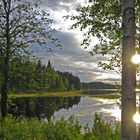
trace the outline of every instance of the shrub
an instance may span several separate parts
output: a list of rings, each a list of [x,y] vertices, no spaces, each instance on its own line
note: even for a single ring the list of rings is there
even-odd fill
[[[117,122],[113,128],[112,129],[111,123],[105,122],[102,117],[98,114],[96,113],[94,118],[94,122],[92,128],[85,128],[80,125],[79,122],[74,119],[74,117],[70,117],[70,118],[66,120],[63,118],[60,120],[54,122],[53,120],[46,122],[41,121],[35,118],[30,119],[23,117],[14,118],[11,116],[7,116],[4,120],[0,119],[0,140],[120,140],[120,126]],[[80,130],[84,130],[84,132],[82,131]]]
[[[95,114],[93,122],[93,125],[90,131],[86,134],[84,135],[88,135],[93,138],[91,139],[94,140],[118,140],[122,139],[120,137],[120,127],[119,123],[116,122],[113,128],[113,126],[112,126],[110,122],[105,122],[102,117],[102,116],[96,113]]]

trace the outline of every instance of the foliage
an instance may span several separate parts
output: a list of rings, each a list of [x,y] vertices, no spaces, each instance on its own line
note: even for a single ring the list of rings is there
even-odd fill
[[[40,121],[36,119],[29,119],[21,117],[17,118],[14,118],[11,116],[6,117],[4,121],[0,120],[0,139],[3,140],[14,140],[12,139],[21,140],[120,140],[120,128],[118,124],[115,124],[114,128],[111,127],[110,123],[105,122],[102,117],[98,114],[95,114],[94,123],[92,127],[93,128],[85,128],[80,125],[73,117],[71,117],[67,120],[66,121],[63,117],[62,119],[55,122],[51,121],[46,122]],[[84,132],[81,131],[84,130]]]
[[[84,136],[84,140],[119,140],[121,139],[120,132],[120,124],[116,122],[113,128],[111,125],[111,122],[105,122],[102,117],[102,116],[96,113],[95,114],[93,121],[93,126],[92,126],[90,130],[90,128],[86,128],[85,134]]]
[[[63,118],[55,123],[54,125],[53,122],[48,122],[48,123],[44,129],[46,131],[44,131],[48,138],[48,139],[53,140],[79,140],[82,138],[81,131],[80,132],[81,127],[80,124],[71,117],[71,119],[70,117],[67,121]]]
[[[9,82],[10,90],[14,92],[38,92],[45,91],[43,92],[50,91],[63,91],[76,90],[80,90],[80,79],[72,74],[68,72],[65,72],[55,71],[50,62],[50,60],[48,61],[48,65],[46,66],[41,63],[41,60],[33,60],[35,61],[28,59],[14,58],[14,59],[10,61],[10,67]],[[73,88],[71,87],[74,86]]]
[[[77,14],[67,16],[67,18],[68,18],[75,21],[71,28],[73,29],[76,28],[80,28],[80,29],[83,33],[84,37],[83,41],[81,44],[82,46],[83,44],[86,49],[89,45],[92,49],[90,53],[93,55],[95,54],[108,55],[110,60],[106,63],[100,62],[99,65],[105,69],[116,70],[116,68],[120,67],[121,65],[120,52],[121,54],[121,41],[122,37],[121,32],[121,2],[117,0],[112,1],[108,0],[89,0],[89,3],[85,6],[77,8]],[[93,46],[92,45],[93,37],[94,37],[98,38],[99,42],[100,43]]]
[[[90,46],[91,49],[90,54],[92,55],[97,54],[104,55],[102,56],[107,55],[109,61],[105,61],[99,62],[99,67],[101,67],[105,70],[113,70],[119,74],[121,74],[121,66],[122,60],[121,55],[122,49],[121,51],[122,41],[122,23],[121,25],[122,19],[122,12],[121,14],[122,8],[122,4],[120,0],[116,0],[112,1],[108,0],[89,0],[87,4],[84,6],[76,8],[77,14],[72,14],[65,17],[67,18],[74,21],[74,23],[71,27],[71,29],[79,28],[82,32],[84,37],[82,43],[81,41],[81,45],[82,45],[86,48]],[[140,32],[139,28],[140,24],[139,18],[140,12],[140,1],[136,1],[135,3],[136,23],[137,27],[136,28],[136,48],[140,44],[139,41]],[[92,43],[95,38],[97,38],[99,43],[98,43],[94,46],[93,47]]]
[[[1,72],[2,81],[1,86],[1,111],[3,118],[6,116],[7,112],[7,101],[9,89],[9,76],[10,68],[9,68],[11,60],[16,57],[23,57],[29,52],[27,48],[32,45],[32,47],[36,46],[37,45],[45,47],[47,43],[51,41],[54,42],[58,42],[58,40],[53,36],[55,30],[51,28],[52,19],[49,19],[49,14],[44,10],[40,7],[40,0],[33,0],[35,1],[29,0],[1,0],[0,3],[0,50]]]
[[[44,45],[49,42],[52,41],[58,41],[54,36],[54,34],[55,30],[51,28],[50,24],[51,26],[52,21],[49,17],[49,15],[45,10],[41,9],[40,4],[40,0],[36,0],[33,2],[30,0],[26,1],[12,0],[6,1],[8,0],[2,0],[0,3],[0,15],[1,13],[0,20],[0,30],[1,32],[0,37],[0,41],[1,47],[0,52],[2,57],[6,56],[6,51],[10,51],[8,52],[10,56],[10,57],[23,55],[23,52],[27,52],[26,48],[30,45],[34,46],[35,44]],[[6,45],[7,39],[7,35],[8,33],[9,41],[9,50],[7,50]]]
[[[18,94],[12,93],[9,95],[9,98],[14,98],[12,97],[17,98],[20,97],[18,98],[25,97],[67,97],[80,96],[80,97],[84,95],[80,93],[82,92],[80,91],[69,91],[55,92],[45,92],[41,91],[43,92],[29,93],[31,94],[26,93],[22,93]]]
[[[96,140],[116,140],[120,138],[119,132],[118,130],[119,126],[120,125],[116,124],[114,130],[112,129],[111,124],[112,123],[105,122],[103,119],[99,114],[95,113],[95,116],[92,129],[92,134],[93,132],[96,137]]]
[[[71,73],[67,72],[62,72],[58,71],[59,76],[62,77],[63,84],[65,85],[65,90],[76,90],[74,89],[79,90],[81,89],[81,85],[79,77],[76,76]]]

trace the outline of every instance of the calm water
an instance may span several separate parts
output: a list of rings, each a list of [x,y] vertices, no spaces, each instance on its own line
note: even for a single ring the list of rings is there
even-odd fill
[[[9,109],[9,113],[13,114],[15,116],[23,115],[29,117],[36,117],[46,119],[46,120],[52,118],[50,117],[54,117],[55,120],[59,120],[63,115],[65,117],[63,118],[68,118],[72,115],[83,125],[87,125],[87,123],[90,127],[92,124],[93,117],[95,113],[96,112],[97,112],[103,115],[104,119],[108,121],[113,120],[120,120],[120,116],[121,116],[119,107],[117,104],[116,100],[106,99],[102,99],[86,96],[88,97],[49,97],[29,98],[21,98],[13,99],[12,102],[13,103],[10,107]]]
[[[75,105],[71,108],[67,109],[62,109],[58,111],[57,110],[54,114],[55,119],[58,120],[63,116],[66,118],[67,118],[72,115],[74,115],[74,116],[82,125],[86,125],[90,126],[92,125],[93,117],[95,113],[96,112],[101,113],[104,118],[107,121],[116,121],[114,120],[120,121],[121,115],[121,111],[118,105],[117,106],[117,101],[115,100],[104,99],[89,97],[81,97],[79,104]]]

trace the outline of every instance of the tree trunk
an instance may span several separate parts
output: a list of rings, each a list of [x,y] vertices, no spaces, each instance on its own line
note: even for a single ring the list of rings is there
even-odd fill
[[[7,114],[7,104],[8,92],[9,76],[9,67],[10,51],[10,14],[11,4],[11,0],[8,1],[4,0],[3,0],[3,4],[5,12],[5,21],[6,19],[5,34],[6,43],[5,46],[6,44],[5,49],[5,55],[4,53],[2,60],[3,58],[2,62],[3,60],[2,65],[2,74],[3,78],[2,82],[1,97],[1,113],[3,120],[4,118]]]
[[[1,92],[1,113],[3,119],[7,114],[7,105],[8,91],[8,75],[9,65],[9,61],[6,57],[3,61],[3,71],[2,72],[3,78]]]
[[[123,33],[122,52],[122,113],[121,128],[122,140],[135,140],[136,138],[136,126],[132,119],[132,118],[136,111],[136,96],[135,92],[136,84],[136,69],[134,64],[132,64],[131,59],[132,55],[134,55],[135,51],[135,1],[133,0],[123,0],[122,3],[122,15],[123,13],[122,19],[123,17],[122,26]]]

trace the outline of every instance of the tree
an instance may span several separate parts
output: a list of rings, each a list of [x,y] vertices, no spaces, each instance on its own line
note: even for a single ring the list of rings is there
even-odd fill
[[[51,63],[49,59],[47,66],[47,69],[53,69]]]
[[[136,69],[134,63],[133,65],[131,61],[132,55],[136,54],[135,53],[135,1],[133,0],[123,0],[122,7],[122,28],[123,32],[122,47],[122,116],[121,121],[122,121],[121,125],[122,129],[122,140],[135,140],[136,138],[136,128],[135,124],[132,120],[132,118],[134,114],[136,111],[136,97],[135,93],[136,81]]]
[[[90,46],[91,50],[89,53],[92,55],[97,54],[105,55],[109,56],[107,63],[105,62],[99,62],[99,66],[100,66],[104,69],[113,70],[120,74],[121,74],[122,62],[121,54],[122,52],[121,45],[122,47],[122,29],[121,25],[122,19],[122,9],[121,5],[122,5],[120,0],[116,0],[112,1],[108,0],[89,0],[89,4],[85,6],[76,8],[77,14],[73,14],[66,16],[66,19],[70,19],[76,22],[71,26],[71,29],[79,28],[82,32],[84,38],[81,44],[85,49]],[[135,4],[135,8],[136,14],[135,19],[136,17],[136,23],[140,22],[139,21],[140,9],[140,1],[136,1]],[[138,45],[139,39],[139,35],[140,33],[138,24],[135,25],[138,25],[136,29],[136,45]],[[99,43],[94,46],[93,47],[92,40],[93,42],[93,37],[97,37],[99,41]]]
[[[40,81],[40,76],[41,72],[36,70],[36,66],[37,68],[38,66],[35,62],[31,62],[33,61],[27,59],[27,60],[20,59],[16,58],[15,58],[11,60],[10,63],[9,70],[10,68],[9,75],[9,90],[15,92],[21,92],[26,91],[24,92],[30,91],[34,89],[37,89],[38,88],[38,84]],[[38,81],[35,79],[39,79],[39,81]]]
[[[121,19],[122,21],[121,14],[121,2],[117,0],[112,1],[108,0],[89,0],[89,5],[77,8],[77,14],[67,16],[66,18],[68,18],[75,21],[76,22],[72,25],[71,29],[78,28],[83,32],[83,36],[84,38],[81,44],[85,49],[90,46],[91,48],[90,54],[92,55],[97,54],[105,55],[109,55],[109,58],[107,63],[99,62],[99,66],[103,67],[104,69],[108,69],[118,71],[118,67],[121,68],[121,54],[121,42],[122,38],[121,29]],[[94,46],[92,45],[93,37],[94,37],[98,38],[99,42],[99,43]]]
[[[140,45],[140,33],[139,29],[140,29],[138,24],[140,11],[140,1],[128,0],[123,0],[123,2],[116,0],[112,1],[108,0],[89,0],[90,4],[87,6],[77,8],[78,15],[74,15],[68,16],[66,17],[76,21],[72,26],[72,28],[80,28],[84,33],[84,38],[81,44],[86,46],[92,45],[92,37],[97,37],[99,40],[99,44],[95,45],[90,53],[94,55],[95,53],[103,55],[109,55],[108,64],[100,62],[99,64],[105,69],[108,69],[118,71],[118,68],[120,68],[120,73],[122,73],[122,130],[122,140],[135,140],[135,125],[132,121],[132,116],[135,111],[136,107],[135,91],[134,91],[136,83],[135,71],[135,67],[130,60],[135,51],[135,47],[137,47],[139,41]],[[135,21],[138,26],[135,29]],[[123,35],[122,31],[123,29]],[[136,38],[136,43],[135,41]]]
[[[64,83],[62,78],[59,74],[59,87],[58,91],[64,91],[65,90],[64,85]]]
[[[34,80],[35,80],[37,84],[36,89],[40,90],[41,89],[43,85],[44,79],[47,80],[45,74],[44,70],[45,71],[43,68],[43,66],[40,59],[37,61],[37,62],[34,74],[35,74]]]
[[[54,30],[50,28],[50,25],[52,21],[48,17],[49,15],[39,7],[40,1],[38,0],[33,1],[31,0],[1,0],[0,3],[0,57],[2,61],[2,78],[1,99],[1,111],[3,119],[6,116],[7,112],[7,104],[6,106],[7,100],[8,91],[9,75],[9,65],[10,61],[14,56],[18,56],[22,54],[27,53],[27,47],[32,44],[32,46],[38,44],[43,46],[44,45],[49,41],[57,41],[54,37],[53,39],[53,34]]]

